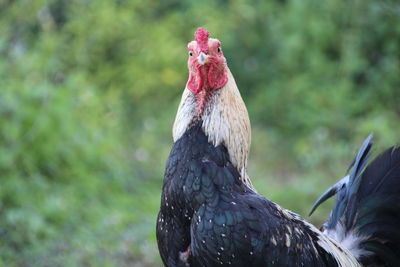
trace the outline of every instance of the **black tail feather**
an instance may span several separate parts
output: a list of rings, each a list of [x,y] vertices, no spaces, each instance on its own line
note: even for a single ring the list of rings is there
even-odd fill
[[[314,212],[317,207],[325,201],[337,193],[337,198],[345,198],[351,195],[355,193],[353,192],[347,192],[349,185],[354,185],[351,187],[352,191],[356,191],[356,188],[358,188],[360,182],[358,178],[365,167],[367,163],[372,146],[372,139],[374,135],[371,133],[364,141],[348,170],[351,170],[350,175],[346,176],[320,196],[318,200],[314,204],[309,214],[310,215]],[[336,224],[341,216],[343,215],[344,209],[347,205],[348,199],[343,199],[340,206],[336,206],[331,215],[332,220],[329,224]],[[346,192],[342,192],[344,189]]]
[[[351,242],[355,242],[350,247],[362,263],[367,266],[374,266],[378,265],[391,266],[400,266],[400,148],[390,148],[375,158],[371,164],[365,168],[369,155],[372,144],[371,142],[372,136],[370,135],[364,142],[355,159],[347,182],[342,184],[333,194],[328,190],[330,195],[336,194],[336,202],[329,219],[324,225],[327,234],[335,237],[340,242],[346,239],[348,243],[351,235]],[[319,201],[322,197],[316,202],[317,206],[329,197]]]

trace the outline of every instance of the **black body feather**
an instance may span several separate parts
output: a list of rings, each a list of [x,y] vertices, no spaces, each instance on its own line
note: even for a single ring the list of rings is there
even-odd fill
[[[201,121],[196,121],[173,146],[166,168],[160,210],[157,222],[157,237],[160,253],[165,266],[337,266],[338,264],[334,257],[318,244],[321,233],[307,224],[297,215],[282,209],[276,204],[252,191],[240,179],[240,174],[230,161],[227,149],[222,144],[216,147],[209,143],[207,138],[201,128]]]

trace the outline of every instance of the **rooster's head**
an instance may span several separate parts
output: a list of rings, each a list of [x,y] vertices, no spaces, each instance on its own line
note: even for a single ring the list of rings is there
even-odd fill
[[[224,86],[228,81],[226,60],[223,54],[220,41],[209,37],[210,33],[202,28],[198,28],[195,34],[195,40],[188,44],[188,51],[189,59],[188,57],[189,79],[187,83],[187,87],[193,94],[197,95],[198,111],[201,111],[205,103],[205,102],[212,92]]]

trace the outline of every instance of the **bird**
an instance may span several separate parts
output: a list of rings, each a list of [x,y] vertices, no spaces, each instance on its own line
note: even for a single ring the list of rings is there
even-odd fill
[[[159,252],[164,266],[360,266],[400,266],[400,149],[396,147],[389,148],[368,164],[372,146],[372,135],[368,136],[360,148],[346,176],[326,191],[316,202],[312,208],[311,213],[329,197],[336,196],[336,202],[328,219],[320,229],[308,222],[299,215],[284,208],[257,193],[252,184],[247,172],[251,138],[251,130],[248,112],[226,60],[220,40],[212,38],[207,30],[199,27],[195,32],[193,41],[188,44],[188,64],[189,76],[178,109],[173,127],[173,145],[166,164],[159,211],[156,224],[156,235]]]

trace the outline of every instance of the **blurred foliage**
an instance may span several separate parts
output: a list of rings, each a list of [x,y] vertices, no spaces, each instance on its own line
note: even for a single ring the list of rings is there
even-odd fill
[[[187,78],[186,61],[186,46],[197,26],[203,26],[222,41],[225,55],[250,112],[253,128],[253,143],[250,164],[250,174],[259,192],[286,207],[305,216],[314,199],[327,187],[343,175],[357,148],[370,131],[376,132],[377,151],[400,141],[400,4],[394,0],[334,0],[216,1],[136,0],[94,1],[50,0],[16,1],[0,0],[0,266],[160,266],[154,231],[164,168],[171,144],[171,127],[179,99]],[[311,220],[317,224],[322,223],[329,211],[329,205],[324,205]]]

